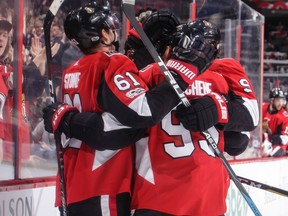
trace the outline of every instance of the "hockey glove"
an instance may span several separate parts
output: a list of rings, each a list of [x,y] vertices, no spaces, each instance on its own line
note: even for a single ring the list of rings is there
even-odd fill
[[[271,134],[271,141],[273,145],[287,145],[288,143],[288,135],[273,134],[272,136]]]
[[[49,105],[43,109],[43,115],[45,130],[51,133],[58,132],[63,133],[67,136],[71,138],[70,133],[69,123],[72,117],[77,113],[79,113],[79,111],[77,108],[64,103],[61,103],[57,102],[59,103],[54,103]]]
[[[213,92],[208,95],[204,96],[201,98],[195,99],[190,101],[191,105],[192,106],[186,107],[182,104],[178,106],[175,114],[176,116],[186,129],[193,132],[202,131],[206,130],[215,125],[219,123],[223,124],[228,122],[228,110],[226,100],[223,96]]]
[[[265,139],[261,146],[262,152],[262,156],[268,157],[266,156],[271,156],[272,150],[273,152],[272,143],[270,141],[266,140]]]
[[[250,137],[250,133],[248,132],[244,132],[228,131],[224,131],[224,143],[225,143],[224,147],[224,151],[227,153],[232,156],[236,156],[244,152],[246,149],[249,143]]]

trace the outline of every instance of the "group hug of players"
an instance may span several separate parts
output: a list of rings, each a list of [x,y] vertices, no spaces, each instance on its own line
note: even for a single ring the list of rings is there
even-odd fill
[[[63,157],[68,216],[106,216],[110,215],[127,216],[132,214],[137,216],[192,215],[224,215],[227,210],[226,197],[230,182],[229,176],[221,161],[213,152],[201,131],[208,130],[217,144],[220,150],[234,156],[240,154],[246,149],[249,139],[249,132],[254,130],[259,122],[259,113],[257,101],[250,81],[240,63],[233,59],[218,59],[220,39],[220,31],[214,24],[206,20],[197,20],[182,24],[176,16],[169,12],[159,12],[147,13],[141,22],[142,27],[191,104],[188,108],[184,106],[175,91],[151,57],[135,30],[131,29],[125,44],[125,54],[117,52],[119,45],[118,30],[120,26],[117,17],[110,11],[109,2],[99,4],[95,2],[90,3],[70,12],[66,18],[64,25],[65,34],[85,55],[65,70],[62,77],[62,101],[43,108],[44,128],[49,132],[59,132],[63,134],[62,144],[64,148]],[[56,206],[62,207],[62,195],[58,178],[56,190]]]

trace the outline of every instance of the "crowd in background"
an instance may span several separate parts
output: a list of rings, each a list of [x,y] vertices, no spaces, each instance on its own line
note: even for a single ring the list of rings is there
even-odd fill
[[[51,1],[31,1],[30,5],[25,5],[25,19],[23,34],[23,45],[22,49],[23,63],[22,88],[22,108],[18,115],[20,116],[19,121],[21,134],[20,141],[24,145],[20,146],[22,162],[33,163],[42,159],[54,161],[56,157],[54,139],[52,134],[47,133],[44,129],[42,118],[42,108],[51,102],[48,81],[46,52],[44,44],[44,35],[43,26],[45,16]],[[64,12],[60,11],[52,22],[50,34],[53,60],[52,72],[53,82],[57,98],[59,101],[62,71],[73,62],[80,58],[82,54],[77,47],[72,44],[66,39],[63,28]],[[13,105],[15,108],[15,101],[12,100],[16,90],[11,85],[7,93],[1,122],[4,134],[0,138],[2,142],[0,146],[0,162],[5,161],[12,161],[14,157],[13,128]],[[4,54],[0,53],[1,61],[1,75],[4,76],[7,71],[6,68],[12,68],[9,72],[10,81],[13,81],[13,55],[15,55],[13,45],[16,44],[15,23],[15,14],[13,2],[5,1],[1,1],[0,20],[10,23],[13,28],[9,31],[3,30],[9,34],[9,39],[6,44],[0,46],[6,46]],[[70,4],[69,7],[74,6]],[[29,3],[25,1],[25,4]]]

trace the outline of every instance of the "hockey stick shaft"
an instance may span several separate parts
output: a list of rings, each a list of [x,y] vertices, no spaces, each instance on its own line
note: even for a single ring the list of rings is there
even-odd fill
[[[247,185],[261,189],[273,193],[286,197],[288,197],[288,191],[286,191],[282,189],[275,187],[259,182],[249,179],[243,177],[237,176],[241,183],[247,184]]]
[[[135,12],[134,8],[135,4],[135,0],[122,0],[122,4],[123,10],[126,16],[129,20],[131,24],[139,35],[143,43],[156,63],[157,63],[164,75],[167,80],[171,84],[175,91],[178,96],[184,105],[187,107],[191,105],[189,101],[186,97],[184,93],[179,86],[164,63],[151,42],[139,24],[135,17]],[[212,147],[217,155],[222,161],[230,177],[234,182],[250,207],[256,216],[261,216],[261,214],[251,198],[243,186],[237,178],[236,174],[233,171],[227,160],[219,149],[216,143],[209,132],[210,131],[203,131],[202,133],[206,138],[209,143]]]
[[[55,103],[56,101],[56,96],[53,85],[52,78],[52,54],[51,50],[50,33],[51,25],[54,18],[57,12],[64,1],[65,0],[54,0],[49,8],[49,10],[46,15],[45,17],[44,24],[44,30],[45,46],[47,62],[48,72],[48,76],[49,90],[52,102]],[[66,187],[64,176],[64,167],[63,154],[63,150],[61,142],[61,136],[60,134],[56,132],[57,133],[54,133],[55,144],[56,142],[57,160],[58,169],[60,180],[60,186],[62,202],[63,214],[63,216],[68,216],[67,208]]]
[[[44,32],[45,46],[46,54],[48,69],[48,74],[49,90],[52,102],[56,102],[56,96],[54,90],[52,79],[52,68],[51,70],[52,62],[51,44],[50,39],[50,31],[51,25],[56,14],[60,7],[64,1],[65,0],[54,0],[49,8],[48,12],[46,14],[44,21]]]
[[[202,133],[206,138],[210,145],[213,149],[216,154],[222,161],[222,162],[226,169],[230,177],[230,178],[234,183],[251,209],[256,216],[260,216],[262,215],[255,204],[250,196],[247,191],[241,183],[237,176],[228,162],[225,157],[222,153],[217,146],[217,144],[212,137],[208,130],[207,131],[203,131]]]

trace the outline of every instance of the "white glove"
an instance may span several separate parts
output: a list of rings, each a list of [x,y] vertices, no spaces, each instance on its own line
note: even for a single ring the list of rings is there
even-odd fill
[[[264,133],[264,142],[263,142],[261,147],[262,149],[262,155],[265,157],[270,156],[273,149],[272,148],[272,144],[268,139],[268,134],[266,133]]]

